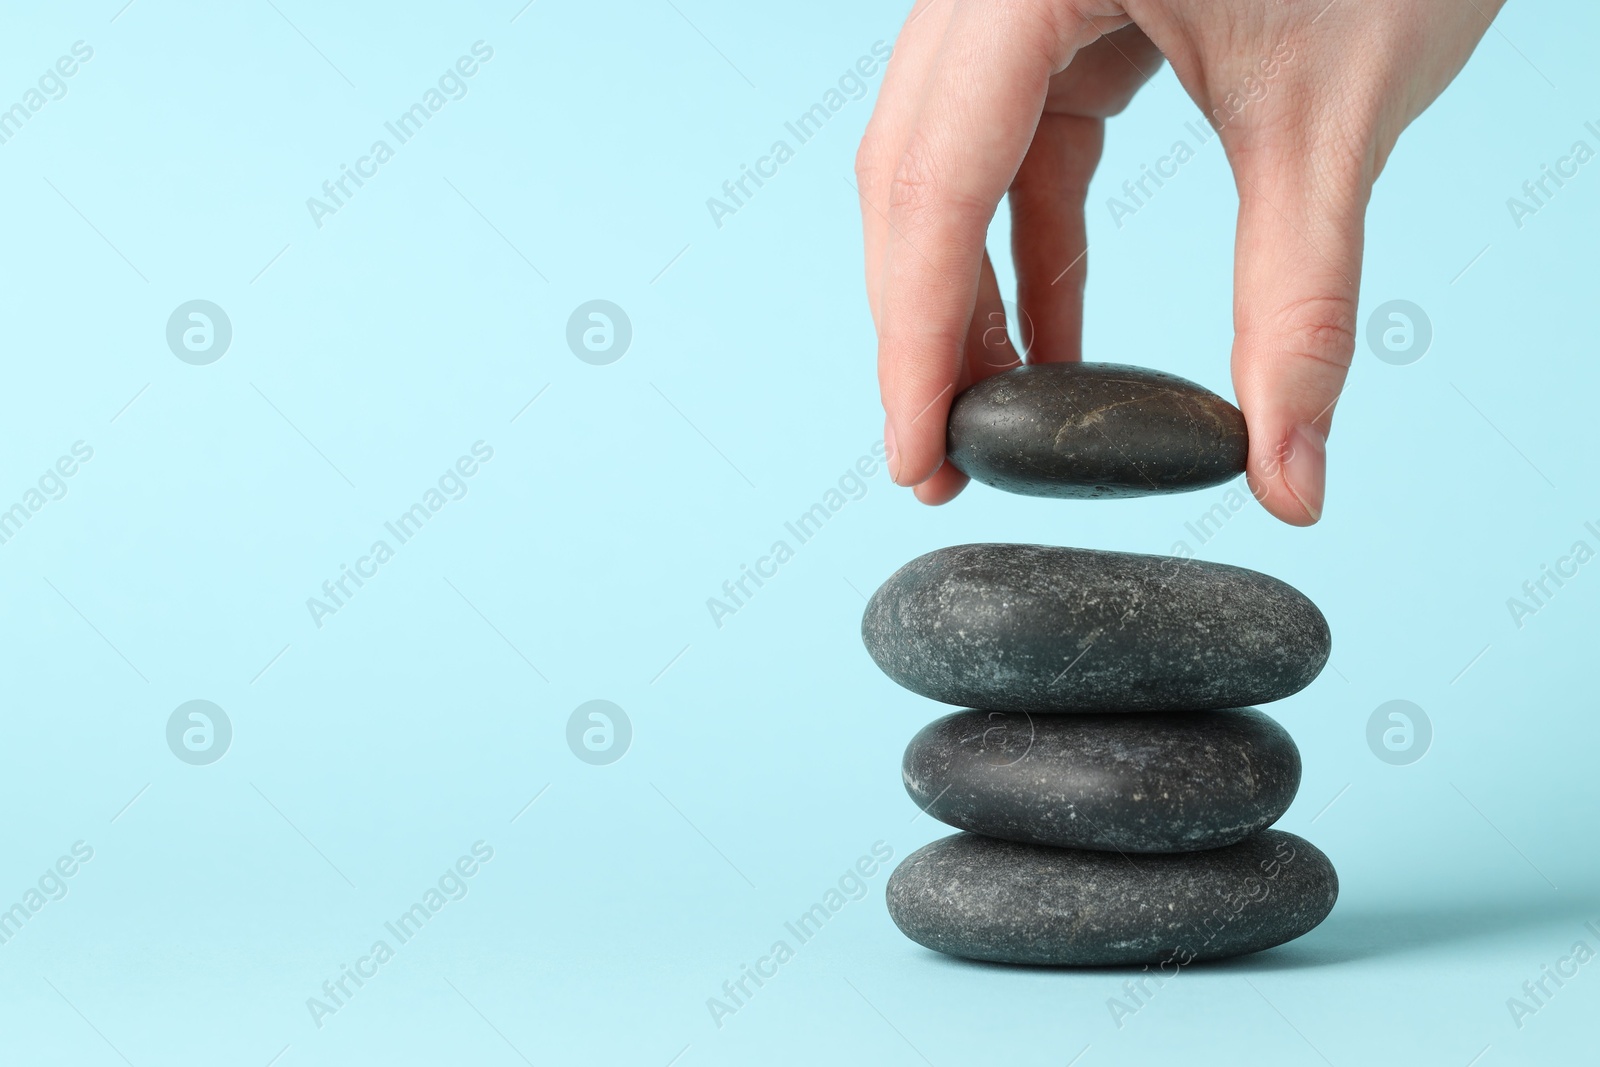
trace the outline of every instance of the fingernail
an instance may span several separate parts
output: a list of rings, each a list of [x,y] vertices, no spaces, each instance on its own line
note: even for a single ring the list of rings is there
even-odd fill
[[[1326,438],[1314,425],[1302,424],[1292,430],[1286,439],[1287,453],[1281,466],[1286,485],[1314,522],[1320,519],[1324,501],[1326,458]]]
[[[886,418],[883,437],[886,454],[886,460],[891,479],[898,485],[900,464],[897,450],[895,433],[892,423]]]

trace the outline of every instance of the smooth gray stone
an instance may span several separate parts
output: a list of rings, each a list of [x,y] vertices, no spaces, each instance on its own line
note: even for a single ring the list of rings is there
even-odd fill
[[[1186,852],[1232,845],[1273,824],[1291,804],[1300,782],[1301,759],[1291,736],[1274,720],[1254,707],[1200,712],[1056,715],[971,710],[952,713],[924,727],[907,746],[901,771],[910,797],[928,814],[958,828],[1006,840],[1061,847],[1140,853]]]
[[[887,902],[892,919],[909,938],[929,948],[955,956],[995,962],[1052,965],[1153,965],[1169,976],[1188,963],[1245,954],[1281,944],[1312,930],[1330,913],[1338,894],[1338,878],[1326,855],[1303,839],[1281,831],[1267,830],[1238,844],[1202,852],[1140,856],[1012,843],[965,832],[933,842],[906,857],[887,881]]]
[[[973,479],[1012,493],[1059,498],[1113,498],[1193,490],[1227,482],[1244,471],[1248,452],[1247,426],[1239,410],[1223,398],[1186,379],[1151,369],[1108,363],[1049,363],[1023,366],[988,378],[961,393],[954,401],[948,421],[947,452],[950,462]]]
[[[971,544],[934,550],[903,566],[872,595],[862,622],[863,641],[878,666],[899,684],[921,695],[951,704],[988,710],[1033,711],[1184,711],[1248,706],[1282,699],[1314,680],[1331,652],[1328,625],[1316,606],[1289,585],[1264,574],[1224,564],[1172,557],[1020,544]]]

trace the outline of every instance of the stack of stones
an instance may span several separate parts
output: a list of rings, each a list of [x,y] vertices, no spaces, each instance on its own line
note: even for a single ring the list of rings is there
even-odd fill
[[[932,551],[901,568],[872,596],[863,621],[863,638],[874,660],[895,682],[923,696],[964,708],[935,721],[915,736],[904,755],[903,780],[913,800],[929,814],[961,830],[907,855],[887,883],[890,916],[914,942],[957,956],[1011,964],[1180,966],[1278,946],[1311,930],[1333,909],[1337,877],[1325,854],[1294,834],[1269,829],[1294,799],[1302,772],[1298,750],[1285,729],[1253,705],[1285,698],[1312,682],[1327,660],[1331,639],[1323,614],[1297,590],[1260,572],[1195,559],[1017,544],[972,544]],[[961,394],[951,411],[949,461],[975,479],[1010,492],[1096,500],[1221,485],[1243,471],[1248,447],[1243,417],[1229,402],[1184,379],[1143,369],[1107,364],[1041,364],[995,376]]]

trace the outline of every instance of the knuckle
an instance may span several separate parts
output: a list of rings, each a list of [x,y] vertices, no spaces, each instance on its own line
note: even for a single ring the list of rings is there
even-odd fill
[[[1356,307],[1353,299],[1342,295],[1328,295],[1302,299],[1286,307],[1279,317],[1279,335],[1283,340],[1282,351],[1288,356],[1327,364],[1346,371],[1351,363],[1356,341]]]
[[[937,197],[940,183],[932,155],[924,138],[917,136],[907,145],[896,164],[891,178],[889,204],[891,212],[912,215],[919,214],[930,208]]]
[[[854,172],[860,185],[866,186],[872,184],[884,169],[883,154],[879,144],[879,138],[869,129],[858,146],[854,161]]]
[[[923,134],[915,134],[909,141],[897,162],[889,185],[889,213],[893,216],[911,221],[915,225],[918,221],[953,216],[961,218],[981,213],[983,207],[977,201],[961,192],[941,163],[941,156],[936,147]]]
[[[1341,199],[1364,199],[1364,190],[1369,189],[1376,177],[1376,133],[1371,122],[1361,112],[1345,117],[1330,130],[1324,131],[1313,148],[1314,157],[1320,161],[1325,187],[1330,194],[1338,194]]]

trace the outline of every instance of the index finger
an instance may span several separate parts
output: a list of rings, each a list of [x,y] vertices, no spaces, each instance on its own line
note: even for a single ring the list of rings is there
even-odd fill
[[[1088,18],[1054,4],[961,4],[953,15],[889,190],[887,252],[879,297],[879,376],[892,444],[890,474],[901,485],[917,485],[938,471],[944,457],[945,425],[957,383],[976,296],[989,222],[1023,160],[1043,107],[1050,79],[1084,43],[1099,35]]]

